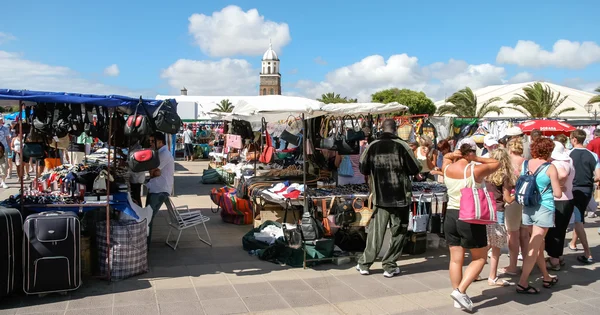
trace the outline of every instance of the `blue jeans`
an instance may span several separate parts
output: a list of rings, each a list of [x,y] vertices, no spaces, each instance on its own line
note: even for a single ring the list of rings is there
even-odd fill
[[[153,212],[152,219],[149,225],[148,238],[147,236],[148,251],[150,247],[154,218],[162,206],[166,201],[170,195],[167,193],[148,193],[146,200],[146,207],[149,206],[152,208]]]

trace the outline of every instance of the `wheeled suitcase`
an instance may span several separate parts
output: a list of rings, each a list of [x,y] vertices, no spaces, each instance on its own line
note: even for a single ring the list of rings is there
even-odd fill
[[[20,212],[16,209],[0,207],[0,298],[14,293],[18,293],[22,292],[22,253],[23,231],[23,220]]]
[[[69,212],[43,212],[43,213],[31,215],[26,218],[24,225],[24,235],[25,239],[23,261],[24,291],[28,294],[42,294],[56,292],[63,292],[76,290],[81,284],[80,225],[80,221],[75,213]]]

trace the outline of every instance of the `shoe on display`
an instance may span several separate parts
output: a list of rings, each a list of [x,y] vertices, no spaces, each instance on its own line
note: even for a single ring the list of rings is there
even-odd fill
[[[358,270],[360,274],[363,275],[369,275],[369,270],[362,270],[360,267],[360,265],[357,265],[356,268],[357,272]]]
[[[397,268],[391,272],[385,271],[383,275],[387,278],[391,278],[395,276],[400,274],[401,273],[399,268]]]
[[[462,293],[457,289],[456,289],[451,293],[451,297],[461,306],[466,310],[470,312],[471,312],[473,308],[473,304],[471,300],[468,296],[467,294]]]

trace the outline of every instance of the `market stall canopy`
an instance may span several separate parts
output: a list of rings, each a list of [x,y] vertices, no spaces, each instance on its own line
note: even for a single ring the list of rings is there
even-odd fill
[[[484,117],[488,118],[494,118],[498,117],[505,118],[523,118],[526,116],[513,109],[513,105],[506,103],[518,94],[523,94],[523,88],[537,82],[527,82],[524,83],[489,86],[473,91],[477,99],[479,105],[494,97],[500,97],[501,101],[492,103],[492,105],[509,108],[504,109],[502,114],[490,113]],[[586,92],[568,87],[546,82],[539,82],[548,86],[556,96],[559,92],[562,97],[567,96],[566,100],[559,106],[557,110],[572,107],[576,110],[561,114],[560,118],[589,118],[593,116],[584,107],[590,99],[597,94]],[[438,107],[448,104],[443,100],[435,102],[435,106]]]
[[[0,89],[0,100],[15,101],[22,101],[40,103],[59,103],[82,104],[87,104],[108,107],[118,107],[135,108],[139,102],[139,98],[133,98],[125,96],[115,95],[103,95],[83,94],[59,92],[49,92],[22,90]],[[161,104],[163,100],[153,100],[143,99],[143,104],[151,107],[155,107]]]
[[[521,123],[519,126],[523,132],[523,133],[528,134],[535,129],[540,130],[544,135],[548,136],[562,134],[568,134],[577,129],[568,123],[556,120],[531,120]]]
[[[396,102],[384,104],[380,103],[347,103],[327,104],[321,107],[321,111],[322,111],[328,114],[337,115],[352,115],[381,114],[403,112],[408,111],[408,107],[404,105],[400,104]]]
[[[306,119],[321,116],[325,114],[321,109],[324,104],[318,101],[311,99],[299,97],[275,95],[266,95],[262,96],[250,96],[233,103],[234,108],[232,113],[224,119],[232,118],[250,121],[260,121],[263,117],[268,121],[273,121],[284,120],[292,116],[297,116],[304,114]]]

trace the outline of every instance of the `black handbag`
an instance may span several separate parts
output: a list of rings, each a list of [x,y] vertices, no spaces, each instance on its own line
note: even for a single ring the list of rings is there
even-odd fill
[[[348,226],[356,221],[356,213],[353,206],[353,199],[346,199],[338,197],[336,198],[334,197],[335,201],[331,211],[334,215],[335,220],[335,224],[339,226]]]
[[[130,137],[137,137],[144,136],[152,134],[153,130],[152,129],[147,115],[138,114],[138,110],[140,106],[143,106],[141,98],[140,101],[137,105],[135,111],[133,115],[128,116],[124,129],[125,136]]]
[[[23,147],[23,155],[24,159],[35,158],[43,158],[44,156],[44,147],[45,147],[43,143],[25,143]]]
[[[338,230],[334,235],[335,241],[335,245],[339,247],[342,251],[353,252],[364,252],[366,245],[367,236],[364,227],[343,227]]]
[[[349,116],[349,118],[352,124],[352,128],[347,130],[346,133],[346,140],[349,141],[361,141],[363,140],[367,137],[362,129],[356,129],[358,124],[358,120],[355,118],[351,116]],[[355,121],[356,119],[356,123],[355,125]]]
[[[155,112],[153,117],[157,130],[163,132],[167,134],[174,134],[178,133],[182,125],[181,119],[177,113],[175,106],[168,100],[164,100]]]
[[[300,145],[300,140],[301,138],[297,135],[295,135],[286,130],[284,130],[281,134],[279,138],[287,142],[288,143],[298,146]]]
[[[289,199],[286,203],[286,207],[282,227],[284,238],[287,243],[289,248],[299,249],[302,245],[303,239],[301,227],[296,224],[296,228],[292,229],[288,229],[286,224],[287,220],[288,211],[292,211],[294,216],[295,222],[297,223],[294,210],[291,206]]]
[[[301,220],[301,228],[303,240],[308,241],[317,240],[323,238],[324,234],[324,228],[321,221],[320,223],[315,217],[314,214],[316,212],[314,208],[304,211]],[[314,205],[312,201],[309,200],[309,205]]]
[[[319,148],[324,149],[331,150],[335,150],[335,145],[336,135],[330,135],[330,127],[332,123],[330,118],[329,118],[322,120],[321,124],[320,135],[320,141],[318,142],[319,146]]]
[[[143,172],[158,168],[160,164],[159,156],[157,151],[152,149],[142,149],[131,152],[128,163],[130,168],[132,172]]]

